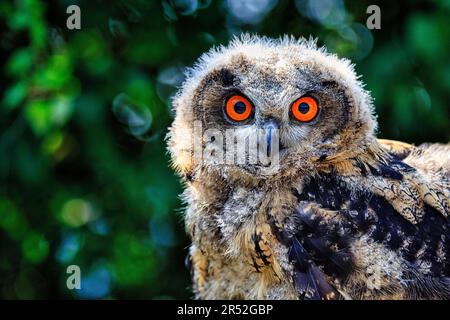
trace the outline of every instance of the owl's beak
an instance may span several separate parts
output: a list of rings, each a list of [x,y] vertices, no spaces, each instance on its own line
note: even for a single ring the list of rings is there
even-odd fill
[[[263,129],[265,130],[266,148],[266,154],[268,158],[272,155],[272,146],[273,140],[275,136],[278,137],[278,135],[276,131],[280,128],[278,124],[275,120],[271,119],[272,120],[269,120],[263,124]]]

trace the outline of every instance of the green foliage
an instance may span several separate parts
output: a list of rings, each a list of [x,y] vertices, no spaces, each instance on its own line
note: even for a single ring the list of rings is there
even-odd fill
[[[164,137],[172,118],[168,102],[183,79],[182,68],[192,64],[199,55],[212,46],[226,43],[233,34],[248,31],[275,37],[287,33],[297,36],[315,36],[332,51],[352,59],[374,97],[379,120],[379,136],[418,144],[427,141],[447,142],[450,137],[449,102],[450,94],[450,29],[448,25],[449,1],[415,1],[407,6],[390,2],[380,3],[383,29],[370,31],[365,27],[367,2],[260,0],[257,6],[240,7],[240,0],[172,0],[154,1],[132,0],[110,2],[78,1],[82,16],[82,30],[66,30],[66,1],[17,0],[0,2],[1,49],[4,66],[1,76],[0,107],[0,298],[174,298],[189,297],[189,276],[184,267],[187,241],[179,212],[179,183],[168,165]],[[68,291],[66,268],[72,264],[80,265],[82,272],[82,290]]]

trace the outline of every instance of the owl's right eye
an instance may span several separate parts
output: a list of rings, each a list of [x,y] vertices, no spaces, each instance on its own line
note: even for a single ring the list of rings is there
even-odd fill
[[[242,122],[249,119],[253,112],[253,107],[248,99],[240,95],[233,95],[227,99],[225,106],[225,113],[228,118],[232,121],[237,122]]]

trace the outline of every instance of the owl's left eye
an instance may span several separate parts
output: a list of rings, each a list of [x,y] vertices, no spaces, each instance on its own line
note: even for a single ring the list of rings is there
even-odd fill
[[[316,99],[310,96],[304,96],[294,101],[291,107],[291,115],[297,120],[301,122],[309,122],[315,119],[319,112],[318,103]]]
[[[250,118],[252,114],[253,110],[252,105],[248,99],[240,95],[233,95],[227,99],[225,107],[225,113],[227,117],[231,120],[235,122],[242,122]]]

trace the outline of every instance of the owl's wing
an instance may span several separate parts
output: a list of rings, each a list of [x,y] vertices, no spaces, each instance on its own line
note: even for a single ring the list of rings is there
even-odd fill
[[[300,297],[307,299],[345,298],[345,293],[338,290],[352,275],[366,272],[361,269],[360,261],[370,260],[366,256],[372,254],[371,248],[357,245],[363,239],[369,243],[373,242],[387,254],[392,253],[397,262],[417,277],[406,280],[413,296],[421,298],[440,297],[450,298],[450,227],[448,201],[450,186],[443,175],[431,179],[404,162],[392,152],[391,163],[369,164],[358,164],[356,168],[361,167],[354,176],[341,175],[335,171],[318,173],[306,181],[297,195],[298,204],[292,216],[290,231],[284,230],[284,244],[290,247],[290,259],[294,266],[294,284]],[[382,260],[387,257],[381,256],[372,258]],[[384,261],[374,261],[381,265]],[[430,280],[429,288],[425,285]]]
[[[293,284],[298,293],[300,299],[309,300],[328,300],[348,298],[335,284],[335,280],[343,280],[354,268],[350,251],[350,242],[351,236],[345,226],[340,223],[332,221],[337,215],[346,214],[338,210],[326,209],[327,204],[320,205],[321,197],[312,201],[304,199],[303,195],[297,194],[298,204],[288,224],[293,224],[292,232],[284,230],[279,238],[283,244],[289,247],[289,259],[293,266]]]
[[[372,162],[354,160],[363,179],[353,179],[357,181],[366,182],[369,190],[375,194],[384,198],[405,218],[414,224],[420,222],[426,212],[426,207],[430,206],[445,217],[448,218],[450,214],[450,145],[422,145],[418,147],[408,147],[399,142],[391,142],[394,147],[388,148],[389,155]]]
[[[302,243],[296,236],[292,236],[289,258],[292,262],[294,267],[293,279],[294,285],[301,299],[308,300],[326,300],[337,299],[340,295],[336,288],[332,286],[323,271],[313,262],[314,256],[309,253],[304,247]]]

